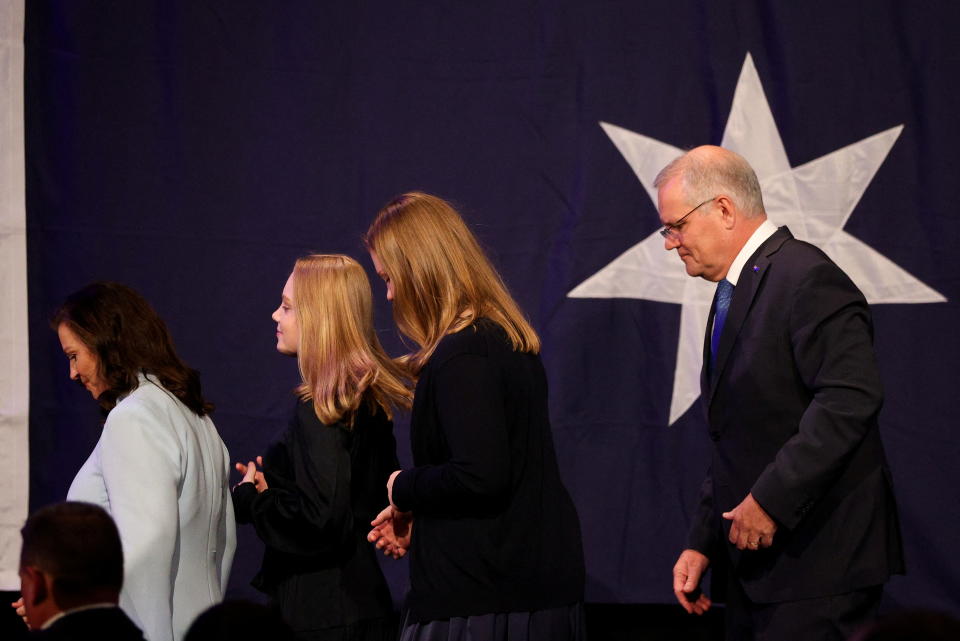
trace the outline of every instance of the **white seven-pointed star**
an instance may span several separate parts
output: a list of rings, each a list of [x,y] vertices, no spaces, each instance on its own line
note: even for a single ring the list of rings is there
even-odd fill
[[[871,304],[945,302],[945,298],[867,245],[843,231],[844,224],[903,129],[901,124],[797,167],[791,167],[752,59],[748,52],[741,72],[721,144],[745,157],[759,176],[768,217],[778,225],[787,225],[796,237],[818,245],[853,279]],[[569,292],[569,298],[634,298],[682,305],[677,360],[669,420],[672,425],[698,399],[703,337],[715,285],[699,278],[690,278],[674,252],[665,252],[662,238],[656,231]],[[657,195],[652,182],[661,168],[684,152],[679,148],[601,121],[602,127],[624,157],[656,206]]]

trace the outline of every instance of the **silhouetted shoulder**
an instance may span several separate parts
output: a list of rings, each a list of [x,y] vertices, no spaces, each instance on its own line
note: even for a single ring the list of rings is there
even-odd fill
[[[448,335],[442,339],[430,360],[430,367],[440,367],[449,360],[459,355],[468,354],[480,356],[490,356],[500,351],[511,349],[506,333],[500,325],[486,318],[480,318],[474,323],[458,332]]]

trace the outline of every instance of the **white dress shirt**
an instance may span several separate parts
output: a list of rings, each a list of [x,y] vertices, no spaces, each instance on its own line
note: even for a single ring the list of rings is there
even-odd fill
[[[768,219],[765,219],[763,223],[756,229],[741,249],[729,268],[725,279],[736,287],[740,276],[745,263],[764,242],[777,231],[778,227]]]

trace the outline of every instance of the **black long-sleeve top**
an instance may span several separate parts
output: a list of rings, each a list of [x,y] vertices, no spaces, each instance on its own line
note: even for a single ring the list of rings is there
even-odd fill
[[[392,601],[373,548],[366,540],[370,522],[387,503],[385,485],[390,473],[399,468],[391,423],[382,412],[373,413],[363,404],[350,428],[343,424],[325,425],[317,418],[311,402],[298,402],[288,429],[264,456],[264,474],[269,488],[258,495],[252,483],[239,484],[232,493],[238,523],[252,523],[266,547],[260,571],[252,584],[275,599],[286,621],[298,632],[351,624],[359,620],[388,616],[392,611]]]
[[[442,340],[424,368],[417,384],[411,422],[411,438],[415,467],[398,474],[392,490],[397,508],[414,511],[414,522],[410,558],[411,587],[406,604],[413,622],[492,613],[530,611],[568,605],[583,599],[584,567],[579,521],[571,499],[560,478],[548,416],[546,376],[539,356],[514,351],[501,327],[485,318]]]

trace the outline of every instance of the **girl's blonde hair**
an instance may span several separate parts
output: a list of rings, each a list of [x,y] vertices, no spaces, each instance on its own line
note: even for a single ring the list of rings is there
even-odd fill
[[[303,400],[312,399],[317,417],[327,425],[342,420],[351,426],[356,411],[362,402],[369,402],[373,411],[378,404],[391,419],[393,407],[409,408],[412,394],[406,384],[404,371],[385,354],[373,327],[371,287],[363,269],[354,259],[344,255],[310,255],[297,260],[293,272],[293,303],[300,334],[297,355],[302,381],[296,392]]]
[[[421,348],[407,357],[406,363],[413,374],[420,372],[444,335],[462,330],[481,317],[486,317],[502,326],[516,351],[539,353],[539,338],[461,217],[450,204],[438,197],[420,192],[408,192],[394,199],[381,209],[364,238],[367,247],[376,254],[392,283],[394,318],[401,332],[415,341]]]

